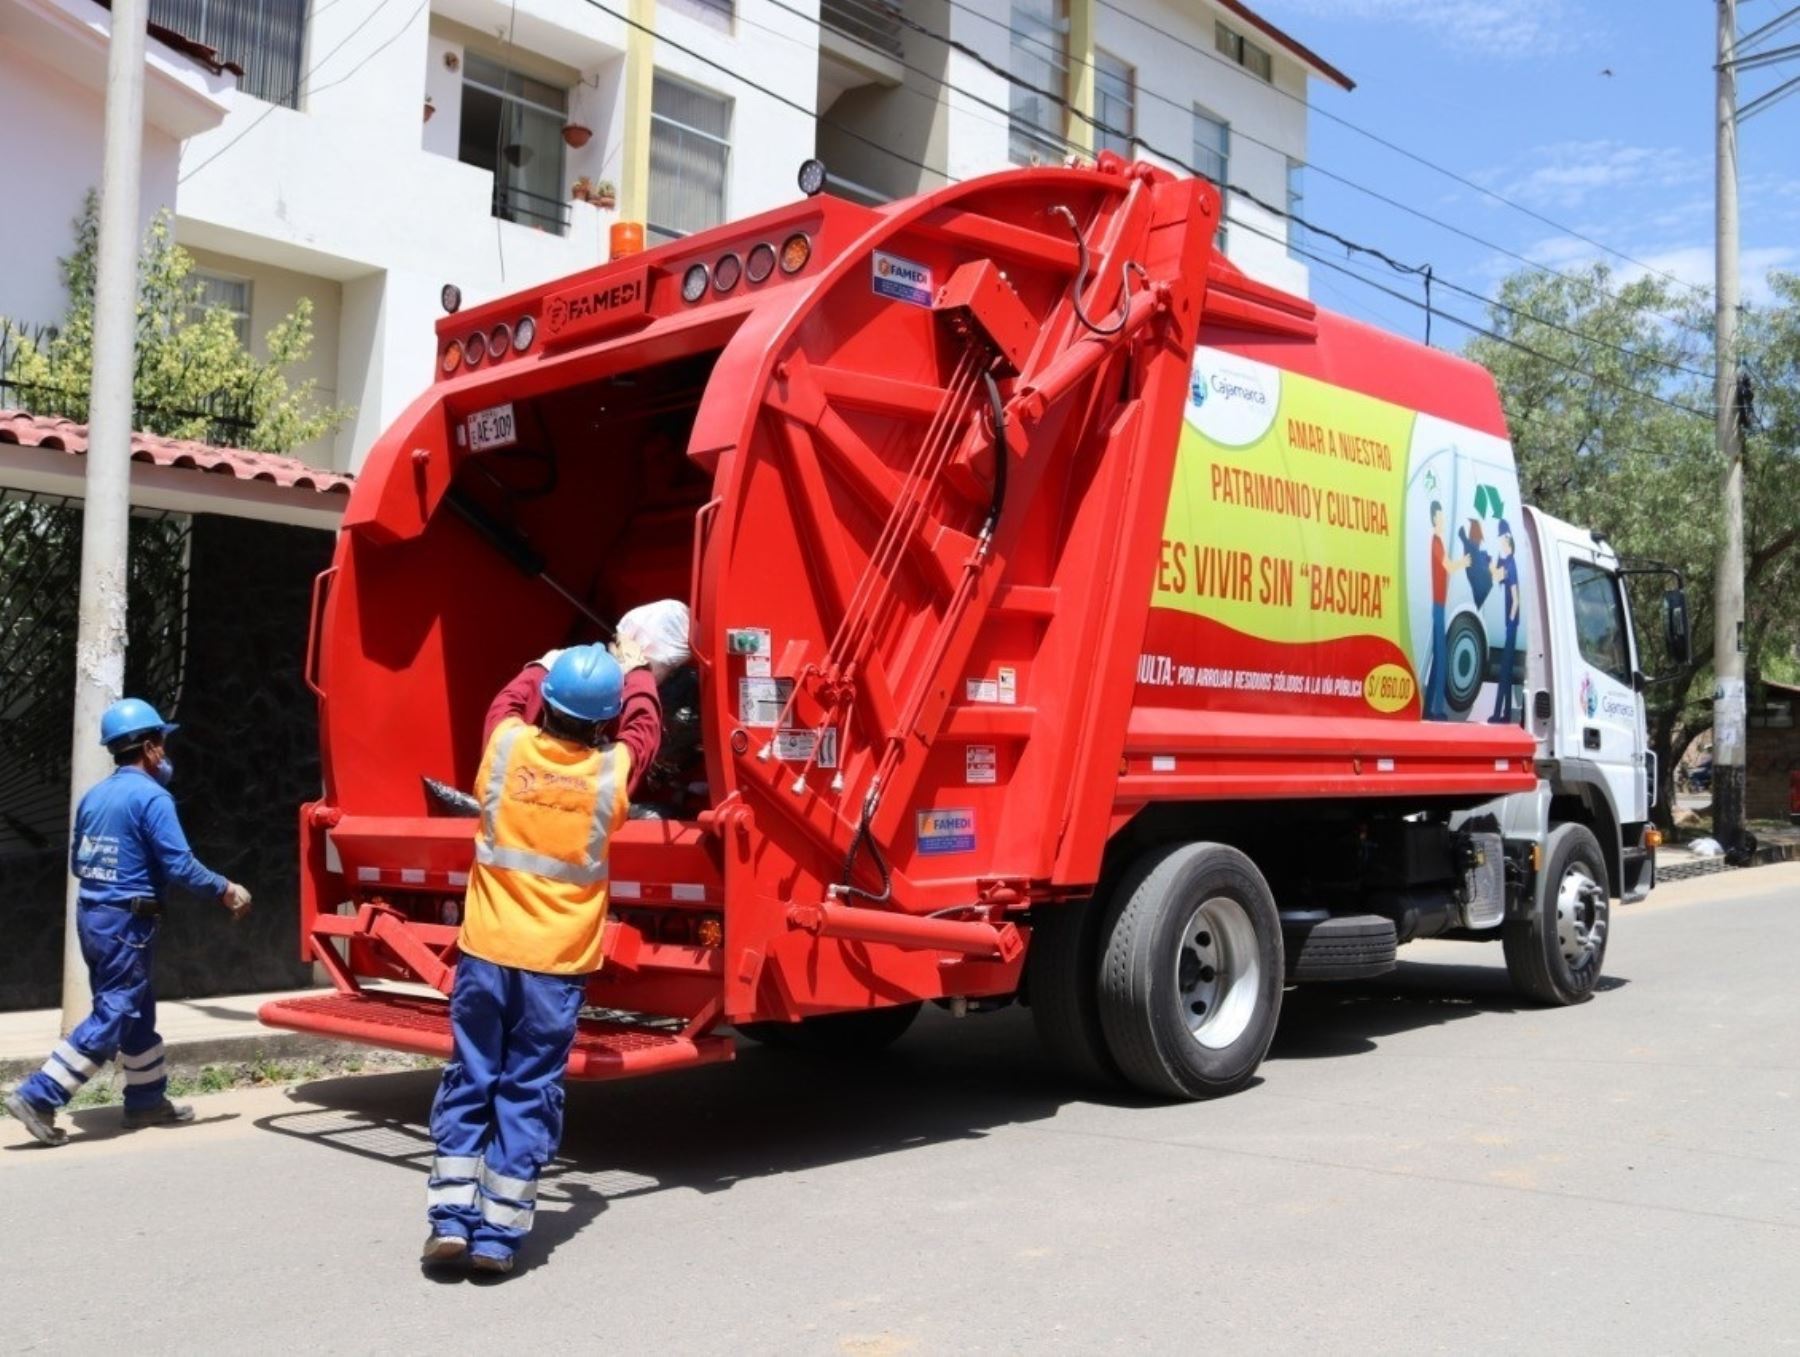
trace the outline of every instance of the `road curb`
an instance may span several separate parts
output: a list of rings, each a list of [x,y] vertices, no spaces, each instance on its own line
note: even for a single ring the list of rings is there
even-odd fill
[[[1727,863],[1723,856],[1702,858],[1670,867],[1658,867],[1657,881],[1676,881],[1725,872],[1796,861],[1800,861],[1800,843],[1777,843],[1759,847],[1748,863],[1737,866]]]
[[[360,1045],[308,1033],[263,1029],[243,1033],[165,1042],[165,1063],[175,1072],[191,1074],[205,1066],[226,1063],[250,1063],[266,1060],[307,1060],[340,1059],[368,1049]],[[39,1068],[49,1048],[35,1057],[0,1057],[0,1082],[12,1082]]]

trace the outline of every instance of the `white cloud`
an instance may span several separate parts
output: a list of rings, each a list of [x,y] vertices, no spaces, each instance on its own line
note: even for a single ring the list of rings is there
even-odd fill
[[[1409,24],[1435,34],[1447,46],[1466,53],[1499,57],[1542,56],[1580,46],[1585,27],[1577,10],[1565,0],[1290,0],[1289,6],[1314,16]]]
[[[1502,195],[1536,208],[1581,209],[1599,196],[1613,199],[1624,190],[1670,190],[1695,185],[1710,176],[1709,164],[1680,149],[1626,144],[1608,140],[1562,142],[1534,148],[1511,166],[1489,171],[1483,182]]]
[[[1586,242],[1570,236],[1555,236],[1538,241],[1520,252],[1538,264],[1560,272],[1578,272],[1596,263],[1606,263],[1611,269],[1615,288],[1652,275],[1666,275],[1689,287],[1710,291],[1715,281],[1715,251],[1711,241],[1658,247],[1654,246],[1634,248],[1627,251],[1637,262],[1628,262],[1609,255]],[[1756,246],[1740,250],[1741,294],[1746,303],[1763,305],[1774,299],[1767,277],[1772,272],[1800,269],[1800,248],[1789,246]],[[1502,261],[1506,266],[1494,270],[1502,275],[1512,271],[1512,261]]]

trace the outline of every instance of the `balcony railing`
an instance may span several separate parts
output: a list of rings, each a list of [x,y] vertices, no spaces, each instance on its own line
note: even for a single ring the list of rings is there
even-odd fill
[[[493,194],[492,215],[503,220],[561,235],[566,235],[572,218],[569,202],[497,183]]]
[[[900,5],[889,0],[822,0],[820,14],[822,25],[897,60],[903,57],[903,28],[900,17]]]

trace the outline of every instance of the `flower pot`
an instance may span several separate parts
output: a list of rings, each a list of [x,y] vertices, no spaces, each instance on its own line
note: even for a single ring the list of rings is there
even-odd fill
[[[578,149],[586,145],[592,137],[592,131],[587,127],[579,124],[569,123],[562,128],[562,136],[566,144],[572,148]]]

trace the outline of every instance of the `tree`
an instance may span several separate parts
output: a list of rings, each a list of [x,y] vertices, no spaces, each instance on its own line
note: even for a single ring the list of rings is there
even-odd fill
[[[292,383],[286,373],[309,356],[312,339],[312,303],[305,298],[263,338],[267,358],[257,358],[237,337],[233,316],[222,309],[203,307],[193,258],[173,239],[170,214],[164,210],[151,224],[140,256],[134,393],[138,428],[161,435],[223,442],[254,450],[285,453],[332,432],[349,414],[349,409],[319,407],[313,382]],[[48,337],[27,337],[0,317],[0,332],[12,350],[3,381],[29,410],[84,419],[92,371],[95,268],[98,229],[97,196],[91,192],[76,224],[76,250],[61,262],[70,303],[60,327]]]
[[[1494,337],[1477,336],[1466,351],[1495,374],[1514,443],[1525,499],[1560,517],[1604,531],[1623,557],[1674,565],[1687,579],[1694,649],[1689,664],[1673,664],[1656,614],[1661,584],[1652,578],[1633,581],[1642,664],[1658,681],[1647,689],[1651,746],[1659,766],[1658,819],[1669,824],[1674,762],[1711,723],[1712,598],[1720,505],[1712,407],[1710,304],[1654,277],[1621,284],[1604,266],[1568,276],[1523,271],[1504,280],[1489,314]],[[1746,482],[1746,631],[1750,672],[1790,651],[1800,634],[1800,456],[1800,277],[1776,276],[1774,305],[1748,310],[1740,333],[1747,368],[1756,375],[1760,427],[1750,437]]]

